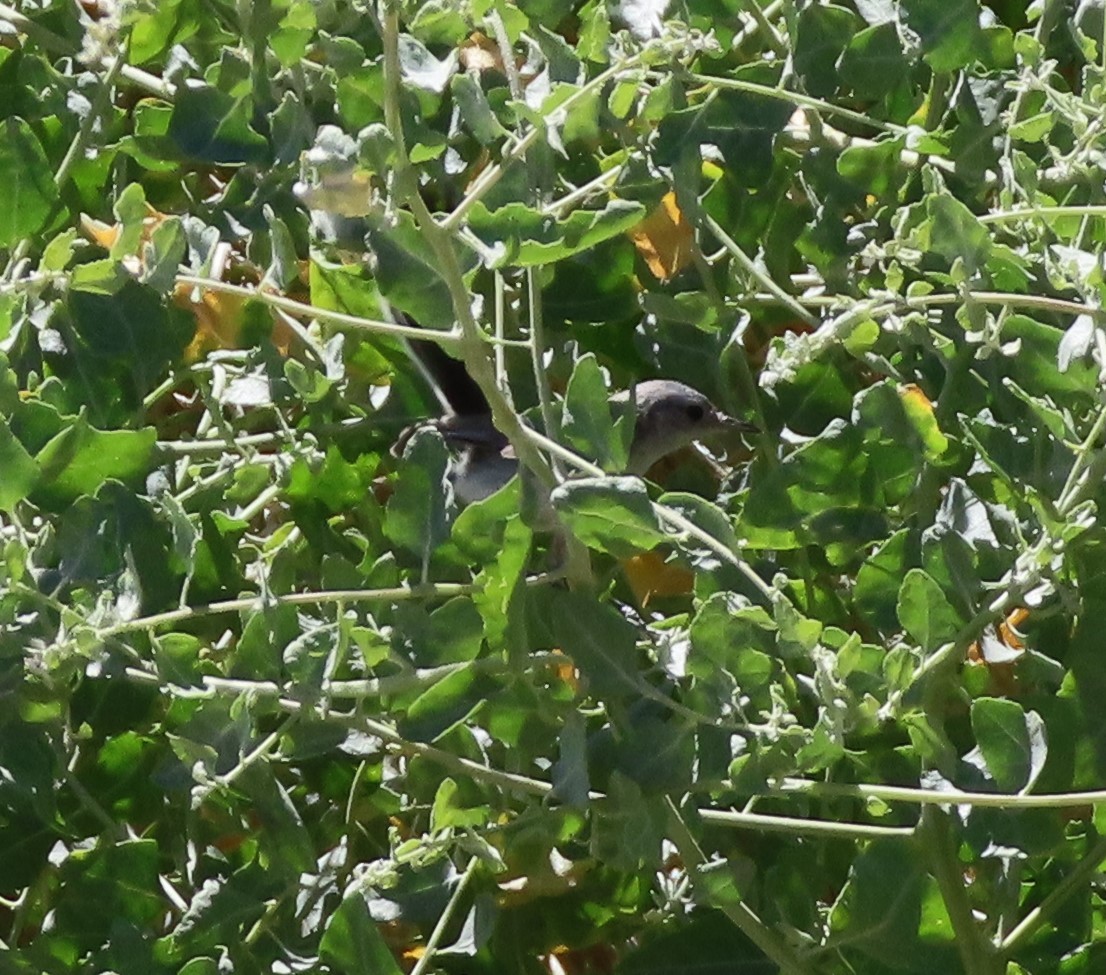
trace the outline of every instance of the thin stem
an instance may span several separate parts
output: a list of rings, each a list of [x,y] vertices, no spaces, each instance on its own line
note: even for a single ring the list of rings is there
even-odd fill
[[[953,305],[960,306],[966,298],[985,304],[1015,307],[1035,308],[1060,313],[1091,316],[1098,321],[1106,321],[1106,308],[1100,308],[1070,300],[1038,295],[968,290],[963,293],[939,293],[898,299],[905,307],[913,309]]]
[[[901,701],[905,693],[919,681],[954,657],[963,657],[967,649],[992,622],[1002,618],[1020,603],[1025,593],[1039,580],[1035,579],[1021,579],[1006,583],[1007,588],[1002,594],[978,612],[959,632],[954,640],[944,645],[928,657],[917,667],[904,689],[894,691],[880,710],[881,717],[888,717]]]
[[[229,789],[238,778],[251,767],[269,755],[287,730],[290,722],[295,720],[297,716],[293,715],[278,728],[265,737],[251,752],[241,758],[235,766],[226,773],[213,776],[210,782],[199,792],[199,797],[206,800],[217,788]]]
[[[788,945],[756,915],[744,900],[739,900],[735,892],[734,898],[716,899],[713,904],[726,915],[735,926],[759,948],[786,975],[808,975],[808,970],[794,954]],[[680,854],[689,873],[693,875],[692,884],[696,886],[694,875],[701,874],[712,866],[707,859],[695,836],[686,824],[675,803],[670,797],[666,797],[668,831]]]
[[[362,701],[431,687],[457,672],[465,670],[492,675],[507,672],[510,668],[506,661],[497,657],[488,657],[475,660],[415,670],[386,677],[356,680],[325,680],[322,689],[326,699]],[[178,689],[181,696],[210,697],[222,694],[244,695],[263,700],[279,700],[285,689],[274,681],[264,681],[203,675],[198,687]],[[126,668],[127,677],[139,683],[161,684],[157,673],[137,667]],[[554,655],[547,653],[531,654],[530,664],[548,663],[554,660]],[[563,663],[564,657],[557,658]]]
[[[1035,217],[1062,217],[1069,216],[1076,217],[1099,216],[1106,217],[1106,205],[1057,205],[1053,206],[1027,206],[1004,210],[994,211],[975,218],[982,224],[1016,222]]]
[[[926,808],[923,813],[919,834],[956,936],[955,942],[960,953],[966,975],[1000,975],[1005,967],[989,940],[983,934],[974,917],[966,891],[963,874],[949,828],[948,815],[934,808]]]
[[[1004,956],[1009,956],[1043,924],[1047,921],[1068,898],[1088,883],[1106,857],[1106,837],[1100,837],[1090,853],[1079,862],[1076,867],[1053,888],[1040,904],[1027,913],[1023,919],[1001,942],[997,947]]]
[[[474,873],[479,861],[477,857],[473,855],[458,881],[445,908],[440,916],[420,958],[411,970],[411,975],[423,975],[428,969],[451,920],[458,908],[462,897]]]
[[[441,229],[448,231],[455,229],[463,222],[469,210],[487,194],[500,180],[511,163],[522,158],[542,133],[543,126],[535,126],[504,151],[501,161],[485,170],[472,186],[458,205],[440,224]],[[575,104],[591,96],[593,92],[621,73],[634,68],[643,62],[645,56],[642,52],[622,62],[614,64],[578,89],[557,107],[557,113],[569,114]]]
[[[167,453],[186,455],[221,454],[225,452],[225,445],[222,440],[208,439],[175,441],[157,441],[157,448]],[[275,431],[267,433],[240,434],[235,437],[236,444],[245,447],[262,447],[279,446],[290,442],[288,435],[282,431]],[[347,420],[313,427],[310,434],[337,433],[355,429],[359,426],[367,425],[370,421],[364,418],[354,418]]]
[[[1020,85],[1009,108],[1003,113],[1006,121],[1004,142],[1001,160],[1001,167],[1004,178],[1004,186],[1011,197],[1018,195],[1025,197],[1026,195],[1014,173],[1013,156],[1013,137],[1011,133],[1011,123],[1017,122],[1024,101],[1033,85],[1026,83]],[[1058,5],[1056,0],[1044,0],[1037,25],[1033,37],[1042,48],[1052,27],[1052,12]],[[1022,81],[1033,81],[1032,68],[1028,66],[1022,70]]]
[[[537,268],[527,268],[526,275],[530,333],[529,338],[532,368],[539,399],[542,422],[547,435],[555,439],[559,438],[560,428],[555,414],[553,400],[549,384],[547,370],[544,360],[545,348],[543,311]],[[555,457],[552,467],[559,481],[563,476]]]
[[[743,10],[749,14],[753,21],[753,27],[742,32],[733,42],[735,47],[758,30],[764,35],[768,46],[774,54],[783,57],[788,53],[788,47],[786,41],[781,36],[769,19],[783,6],[782,1],[770,4],[762,9],[759,0],[751,0],[743,6]]]
[[[172,101],[176,93],[176,86],[169,82],[149,72],[131,65],[125,65],[121,70],[122,77],[137,87],[141,88],[167,101]]]
[[[702,216],[706,225],[718,239],[746,273],[759,283],[804,322],[813,327],[818,327],[819,319],[804,308],[794,297],[785,291],[754,261],[741,248],[709,214],[703,212]]]
[[[0,20],[9,23],[45,50],[57,55],[70,55],[74,53],[74,47],[70,42],[26,17],[6,4],[0,4]]]
[[[775,100],[787,102],[816,110],[823,114],[845,118],[868,127],[897,135],[906,135],[908,130],[904,127],[877,119],[797,92],[733,78],[693,73],[691,77],[696,81],[708,87],[735,90],[756,94]]]
[[[408,754],[422,757],[447,769],[512,793],[544,799],[554,791],[550,782],[484,765],[425,743],[407,740],[387,724],[364,715],[360,710],[350,713],[329,711],[318,713],[321,719],[361,729],[386,741]],[[908,828],[883,827],[824,820],[747,813],[702,808],[698,813],[704,820],[721,827],[769,832],[842,838],[907,837],[912,831]],[[281,690],[272,682],[261,682],[208,676],[203,679],[203,694],[248,695],[271,702],[284,711],[296,715],[311,707],[300,701],[281,696]],[[161,688],[163,692],[181,698],[196,697],[197,689],[162,683],[156,675],[144,669],[131,667],[124,671],[127,678],[136,682]],[[328,689],[328,700],[344,696],[360,699],[362,689],[353,685],[372,682],[335,682]],[[415,688],[406,674],[379,680],[378,689],[383,693]],[[421,678],[437,677],[443,667],[420,673]],[[588,795],[592,801],[607,798],[604,793],[592,790]],[[498,661],[486,671],[493,672],[501,665]],[[468,667],[481,663],[475,660]]]
[[[176,283],[204,290],[236,295],[268,305],[298,317],[313,318],[372,332],[406,338],[430,341],[445,347],[455,346],[462,340],[458,331],[440,331],[409,326],[351,315],[299,302],[275,293],[241,286],[210,278],[181,274],[176,277]]]
[[[509,392],[506,364],[506,351],[503,342],[505,335],[506,304],[505,283],[502,272],[497,269],[493,273],[495,303],[494,308],[494,323],[495,337],[497,341],[494,351],[496,379],[498,385]],[[529,342],[526,348],[530,348]]]
[[[207,377],[198,373],[196,377],[196,386],[206,407],[206,416],[221,436],[226,453],[238,455],[246,465],[252,460],[249,451],[238,442],[234,431],[222,410],[219,401],[223,391],[222,384],[219,380],[223,378],[217,373],[215,382],[208,382]],[[206,432],[205,425],[197,425],[197,432],[201,434]]]
[[[771,782],[771,792],[775,795],[799,794],[832,798],[877,799],[894,802],[903,802],[919,805],[953,805],[1022,810],[1034,808],[1071,808],[1106,802],[1106,790],[1094,790],[1060,793],[1022,794],[987,793],[953,790],[934,790],[899,786],[821,782],[794,777],[785,777]]]
[[[894,827],[835,821],[826,821],[731,810],[701,809],[698,815],[704,823],[718,826],[745,829],[753,829],[768,833],[789,833],[795,835],[813,835],[842,838],[909,838],[915,834],[914,827]]]
[[[606,189],[608,184],[616,181],[626,164],[621,163],[606,170],[593,179],[568,193],[564,196],[545,205],[542,209],[543,214],[557,218],[562,218],[578,204],[584,201],[592,194],[600,190]]]
[[[549,489],[555,481],[553,473],[539,451],[526,441],[522,421],[496,383],[494,366],[487,351],[482,332],[473,315],[469,293],[463,276],[453,240],[446,225],[437,223],[420,195],[416,177],[407,154],[400,103],[399,24],[396,3],[385,0],[381,26],[384,51],[384,103],[386,123],[395,145],[396,163],[394,174],[396,190],[410,208],[422,234],[437,262],[439,272],[449,291],[459,328],[455,340],[468,373],[481,389],[490,407],[494,424],[508,439],[514,447],[521,463],[531,471],[539,483]]]
[[[478,590],[474,584],[451,583],[438,583],[369,590],[329,590],[263,597],[259,595],[243,598],[222,601],[194,607],[186,607],[125,621],[96,631],[97,636],[101,639],[226,613],[256,611],[267,606],[286,605],[318,605],[332,603],[396,602],[425,599],[446,599],[461,595],[469,595]]]
[[[268,505],[279,497],[283,489],[280,485],[272,484],[263,489],[250,503],[239,510],[236,516],[246,522],[250,522]]]
[[[778,34],[772,26],[769,19],[777,15],[783,4],[783,0],[774,0],[761,9],[759,5],[759,0],[753,0],[749,5],[751,22],[735,35],[731,45],[734,50],[740,48],[743,43],[762,29],[765,23],[769,26],[772,39],[779,40]],[[780,47],[773,47],[778,51]]]
[[[1058,498],[1057,509],[1062,518],[1079,500],[1082,477],[1090,462],[1088,459],[1092,454],[1094,446],[1099,440],[1106,429],[1106,405],[1103,404],[1087,436],[1077,449],[1075,460]]]
[[[825,144],[841,150],[851,147],[864,148],[872,148],[881,144],[877,141],[858,136],[847,134],[821,121],[816,138],[809,126],[800,126],[790,125],[783,131],[793,142],[800,145]],[[899,161],[908,168],[915,169],[925,164],[954,176],[957,171],[956,164],[947,158],[919,153],[905,148],[899,151]],[[997,178],[993,171],[987,170],[980,181],[989,186],[996,182]]]
[[[279,897],[268,900],[265,904],[265,910],[243,938],[243,943],[247,946],[255,945],[260,936],[265,932],[279,908],[284,901],[285,897]]]
[[[110,96],[111,88],[125,63],[129,49],[129,41],[125,41],[122,50],[113,58],[100,82],[96,97],[91,108],[83,120],[79,130],[69,147],[54,176],[55,183],[59,188],[67,182],[72,169],[84,154],[89,139]]]

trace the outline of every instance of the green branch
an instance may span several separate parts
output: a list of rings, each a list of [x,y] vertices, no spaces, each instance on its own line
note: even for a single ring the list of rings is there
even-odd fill
[[[929,806],[924,812],[919,832],[923,849],[926,853],[956,936],[955,942],[963,963],[965,975],[1002,975],[1006,966],[976,922],[967,894],[963,868],[959,861],[949,826],[947,814]]]
[[[705,901],[712,903],[729,918],[731,922],[775,964],[784,975],[809,975],[811,970],[801,962],[784,940],[758,917],[745,900],[737,898],[738,891],[733,898],[710,898],[706,890],[701,890]],[[679,851],[694,886],[702,887],[695,878],[712,866],[671,798],[665,798],[669,835]]]

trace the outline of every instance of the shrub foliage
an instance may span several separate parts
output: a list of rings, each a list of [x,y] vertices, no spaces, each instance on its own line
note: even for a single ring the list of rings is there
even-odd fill
[[[28,2],[0,6],[0,440],[0,932],[7,971],[33,973],[488,972],[1083,973],[1102,971],[1106,671],[1097,613],[1106,609],[1104,264],[1104,5],[963,0],[686,0],[676,3],[555,0]],[[431,430],[390,453],[399,430],[439,408],[409,361],[396,308],[466,363],[536,483],[555,483],[556,532],[519,483],[462,511],[450,494],[445,443]],[[691,383],[760,432],[720,447],[719,465],[690,450],[640,480],[617,476],[626,428],[608,393],[658,375]]]

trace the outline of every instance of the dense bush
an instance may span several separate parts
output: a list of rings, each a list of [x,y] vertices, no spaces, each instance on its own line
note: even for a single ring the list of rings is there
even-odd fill
[[[0,351],[0,933],[3,971],[34,973],[479,972],[1093,973],[1104,969],[1102,888],[1106,677],[1098,611],[1106,610],[1104,269],[1106,148],[1103,2],[920,0],[658,2],[225,0],[121,3],[29,0],[0,7]],[[389,453],[400,429],[439,408],[406,354],[389,306],[407,313],[466,363],[537,483],[573,476],[553,494],[562,529],[553,533],[519,484],[459,511],[450,494],[444,441],[430,432]],[[607,394],[656,375],[687,381],[761,430],[714,463],[690,449],[639,479],[616,476],[626,431]]]

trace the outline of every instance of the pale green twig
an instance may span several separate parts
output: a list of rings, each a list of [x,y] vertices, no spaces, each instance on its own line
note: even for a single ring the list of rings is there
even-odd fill
[[[783,939],[760,919],[744,899],[733,898],[720,898],[714,905],[773,962],[779,966],[780,972],[786,975],[808,975],[809,970],[795,955]],[[676,845],[695,886],[696,877],[711,867],[698,841],[682,817],[676,804],[669,796],[665,798],[669,836]]]
[[[177,283],[202,290],[235,295],[269,305],[294,316],[328,321],[340,325],[403,338],[427,340],[445,347],[455,347],[460,341],[460,333],[456,331],[438,331],[356,316],[299,302],[274,292],[259,290],[232,284],[219,280],[180,273],[176,279]]]
[[[411,971],[411,975],[424,975],[432,962],[438,947],[451,920],[458,908],[462,897],[474,873],[479,861],[477,856],[473,856],[458,880],[445,907],[425,945],[423,953]]]

